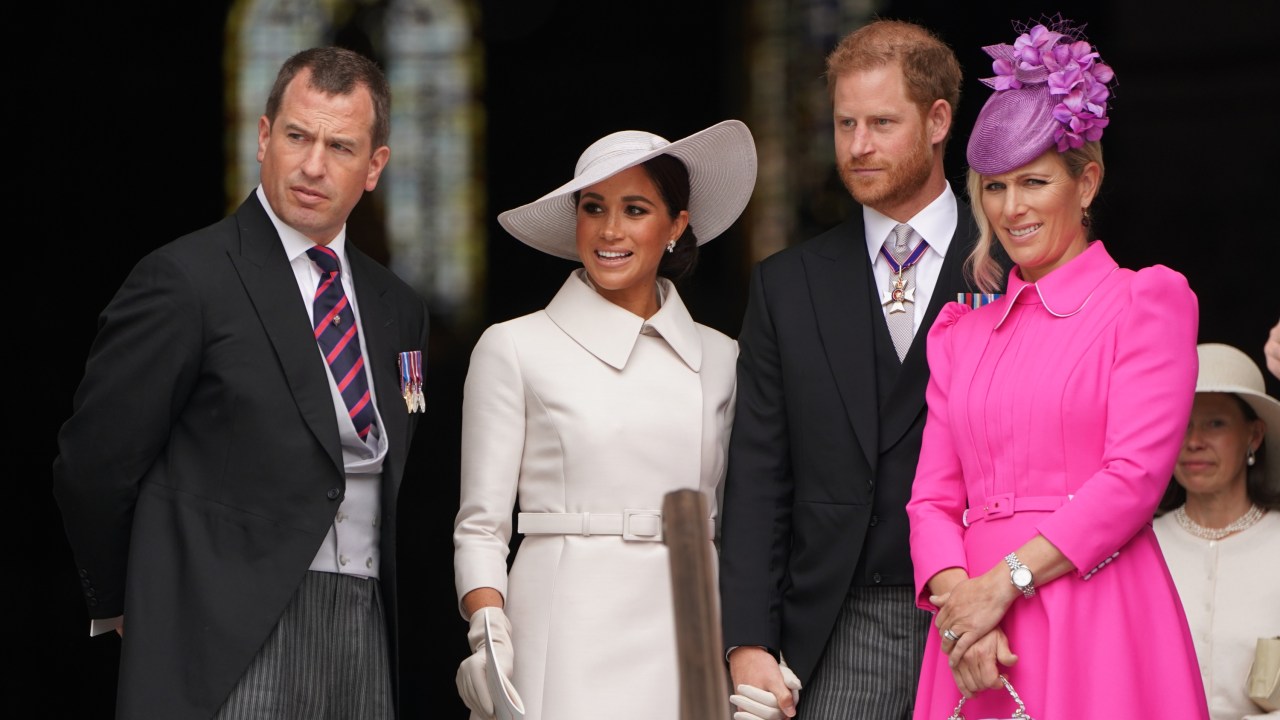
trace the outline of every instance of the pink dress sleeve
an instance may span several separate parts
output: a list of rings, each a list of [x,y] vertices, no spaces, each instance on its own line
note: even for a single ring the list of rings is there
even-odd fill
[[[1198,303],[1184,276],[1159,264],[1136,273],[1130,285],[1130,305],[1116,330],[1115,351],[1109,382],[1105,415],[1097,420],[1105,425],[1103,466],[1080,486],[1072,501],[1045,518],[1036,529],[1072,562],[1080,575],[1088,576],[1116,553],[1151,517],[1170,480],[1193,404],[1198,364],[1196,348],[1198,325]]]
[[[927,336],[927,356],[930,372],[926,393],[927,412],[920,457],[913,483],[912,496],[906,507],[910,526],[910,548],[913,564],[918,606],[931,612],[938,609],[927,601],[930,593],[926,583],[937,573],[951,567],[967,568],[963,537],[962,515],[966,506],[966,490],[960,459],[953,444],[948,407],[955,324],[970,311],[970,307],[957,303],[948,303],[941,310]]]

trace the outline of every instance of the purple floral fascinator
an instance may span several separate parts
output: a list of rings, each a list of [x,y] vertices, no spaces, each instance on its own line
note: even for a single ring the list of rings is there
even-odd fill
[[[1059,17],[1032,26],[1014,25],[1020,33],[1014,43],[988,46],[982,49],[992,58],[995,76],[980,80],[995,91],[981,110],[969,139],[967,157],[971,169],[985,176],[1004,173],[1029,163],[1052,146],[1062,153],[1099,139],[1108,123],[1107,106],[1114,74],[1111,68],[1100,61],[1098,51],[1084,38],[1083,29]]]

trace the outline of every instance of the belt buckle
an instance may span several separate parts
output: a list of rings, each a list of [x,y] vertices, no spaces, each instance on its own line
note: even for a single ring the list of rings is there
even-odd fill
[[[986,519],[993,519],[1011,516],[1014,512],[1014,497],[1013,493],[1004,493],[986,497],[984,504],[984,510]]]
[[[638,509],[624,509],[622,515],[622,537],[624,541],[659,542],[663,540],[662,516],[658,511]],[[654,527],[648,528],[643,526],[650,524],[644,521],[650,521]],[[641,527],[633,529],[638,523]],[[652,532],[644,532],[649,529]]]

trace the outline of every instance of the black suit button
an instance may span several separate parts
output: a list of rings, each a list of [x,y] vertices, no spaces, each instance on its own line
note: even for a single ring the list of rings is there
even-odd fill
[[[872,515],[870,519],[870,523],[869,523],[871,527],[875,527],[878,523],[878,516],[876,515]]]
[[[340,489],[335,487],[330,489],[326,494],[327,498],[331,500],[338,499],[341,493]]]
[[[96,592],[93,588],[89,588],[85,590],[86,595],[91,598],[96,596]]]
[[[88,598],[87,603],[88,607],[95,607],[97,603],[96,599],[92,598]]]
[[[83,578],[88,577],[88,571],[84,569],[80,569],[79,572],[79,576]]]
[[[882,582],[882,576],[878,573],[873,573],[872,579],[874,583],[879,584]]]
[[[82,584],[85,588],[90,587],[91,583],[90,579],[85,578],[83,579],[82,580]]]

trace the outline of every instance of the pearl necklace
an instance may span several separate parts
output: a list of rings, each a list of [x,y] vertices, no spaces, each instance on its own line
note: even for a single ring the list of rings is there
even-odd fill
[[[1251,505],[1250,510],[1223,528],[1207,528],[1198,524],[1187,515],[1184,504],[1174,511],[1175,519],[1184,530],[1197,537],[1209,540],[1218,540],[1232,534],[1246,529],[1254,525],[1261,520],[1265,512],[1255,505]]]

